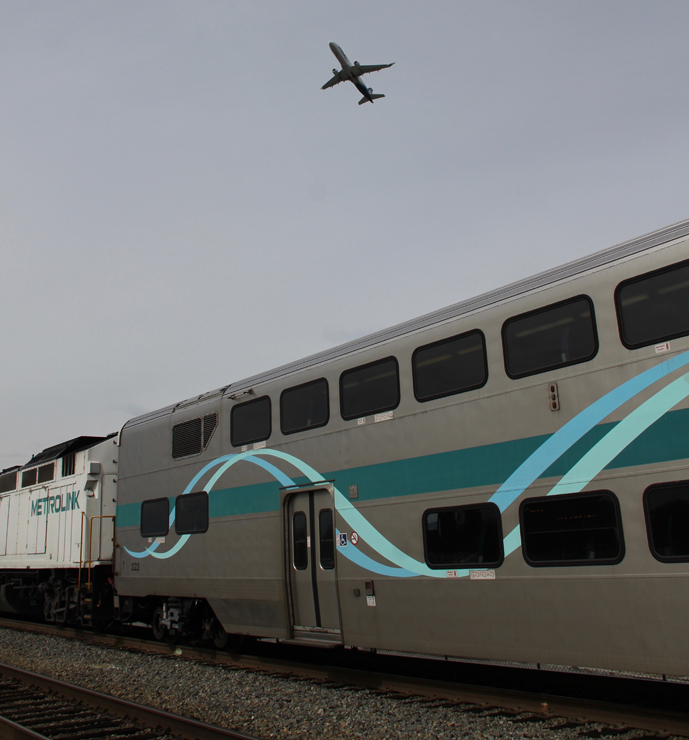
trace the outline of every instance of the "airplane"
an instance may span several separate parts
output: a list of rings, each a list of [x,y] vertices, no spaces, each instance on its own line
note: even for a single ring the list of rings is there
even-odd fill
[[[373,103],[375,99],[384,98],[384,94],[373,94],[372,89],[367,87],[360,81],[360,77],[364,74],[376,71],[393,66],[394,62],[390,64],[376,65],[360,65],[358,61],[351,63],[339,45],[331,41],[329,45],[331,50],[342,66],[340,71],[333,69],[333,76],[321,89],[327,89],[347,80],[351,81],[364,97],[359,101],[359,105],[369,102]]]

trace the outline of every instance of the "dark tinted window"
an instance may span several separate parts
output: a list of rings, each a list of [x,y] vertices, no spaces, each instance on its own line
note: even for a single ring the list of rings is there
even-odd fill
[[[485,344],[483,334],[479,331],[474,331],[418,348],[414,353],[412,360],[415,396],[420,402],[466,391],[483,386],[487,379]]]
[[[644,500],[649,545],[652,553],[658,560],[669,562],[676,561],[689,561],[689,482],[683,482],[649,488],[645,493]]]
[[[285,390],[280,396],[281,429],[284,434],[288,434],[326,425],[329,417],[328,383],[324,378],[309,383]]]
[[[425,558],[428,565],[433,568],[453,566],[476,566],[499,565],[503,559],[501,522],[499,508],[494,504],[469,505],[426,511],[423,516]]]
[[[385,359],[346,371],[340,376],[341,415],[345,419],[356,418],[396,408],[399,403],[399,391],[398,366],[395,358],[390,357]]]
[[[320,561],[321,567],[325,570],[329,570],[334,568],[334,539],[332,510],[326,509],[319,512],[319,531]]]
[[[37,483],[43,483],[48,482],[53,480],[54,476],[54,472],[55,464],[51,463],[42,466],[38,468]]]
[[[74,475],[75,471],[75,453],[70,454],[66,455],[62,458],[62,468],[61,472],[63,477]]]
[[[294,567],[299,570],[305,570],[308,564],[307,529],[306,514],[303,512],[296,512],[293,517],[293,555]]]
[[[140,531],[142,537],[153,537],[166,536],[169,531],[169,502],[168,498],[160,498],[158,499],[143,501],[141,508],[141,522]]]
[[[199,454],[202,450],[202,422],[201,418],[195,418],[173,426],[172,435],[172,454],[173,458],[178,458],[190,455]]]
[[[231,441],[233,446],[240,446],[268,439],[271,433],[271,404],[269,396],[264,396],[257,399],[236,405],[232,408],[231,417]]]
[[[14,471],[4,474],[0,476],[0,493],[4,493],[16,490],[17,478],[17,474],[16,469]]]
[[[22,487],[26,487],[28,486],[35,485],[37,480],[37,468],[33,468],[22,473]]]
[[[592,302],[586,297],[582,296],[577,298],[509,319],[505,323],[502,329],[506,371],[510,377],[517,378],[585,361],[594,357],[597,351],[597,339]]]
[[[208,495],[205,491],[178,496],[175,505],[175,529],[177,534],[182,534],[203,533],[208,530],[209,518]]]
[[[627,348],[636,348],[689,334],[689,262],[684,262],[670,268],[645,274],[620,284],[616,291],[616,300],[621,339]]]
[[[622,532],[617,500],[611,492],[597,492],[584,494],[560,495],[525,500],[520,507],[521,532],[523,553],[527,562],[532,565],[593,565],[619,562],[624,554]]]

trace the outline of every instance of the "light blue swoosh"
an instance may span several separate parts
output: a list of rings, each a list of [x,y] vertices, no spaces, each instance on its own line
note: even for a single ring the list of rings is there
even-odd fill
[[[589,431],[613,412],[636,395],[674,371],[689,364],[689,352],[685,352],[657,365],[627,381],[611,391],[578,414],[550,437],[505,481],[489,500],[497,505],[501,512],[505,511],[543,472]]]
[[[660,390],[622,420],[612,429],[572,467],[550,491],[547,495],[560,495],[580,492],[618,455],[654,423],[689,395],[689,372]],[[504,551],[505,557],[520,546],[520,527],[518,526],[504,538]]]

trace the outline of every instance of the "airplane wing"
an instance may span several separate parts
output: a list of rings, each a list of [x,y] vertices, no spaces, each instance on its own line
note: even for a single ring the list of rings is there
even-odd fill
[[[326,84],[322,86],[322,89],[326,89],[334,86],[338,84],[344,80],[341,76],[341,70],[329,80]]]
[[[356,65],[352,66],[351,70],[358,77],[364,74],[381,70],[393,66],[394,62],[393,63],[380,65]]]

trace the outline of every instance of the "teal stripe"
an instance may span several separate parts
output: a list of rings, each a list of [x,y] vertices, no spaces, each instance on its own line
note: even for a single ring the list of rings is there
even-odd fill
[[[350,484],[358,484],[360,501],[486,486],[500,486],[551,435],[542,435],[501,443],[326,473],[323,479],[336,479],[338,488],[345,492]],[[689,458],[689,408],[666,413],[608,464],[605,469],[613,469],[674,461]],[[279,483],[272,482],[214,490],[209,494],[209,511],[211,518],[276,511],[279,506]],[[540,475],[541,478],[561,477],[615,427],[616,422],[597,425]],[[140,526],[140,503],[117,505],[117,527]],[[307,483],[306,477],[293,477],[295,483]],[[173,506],[175,497],[169,497]]]

